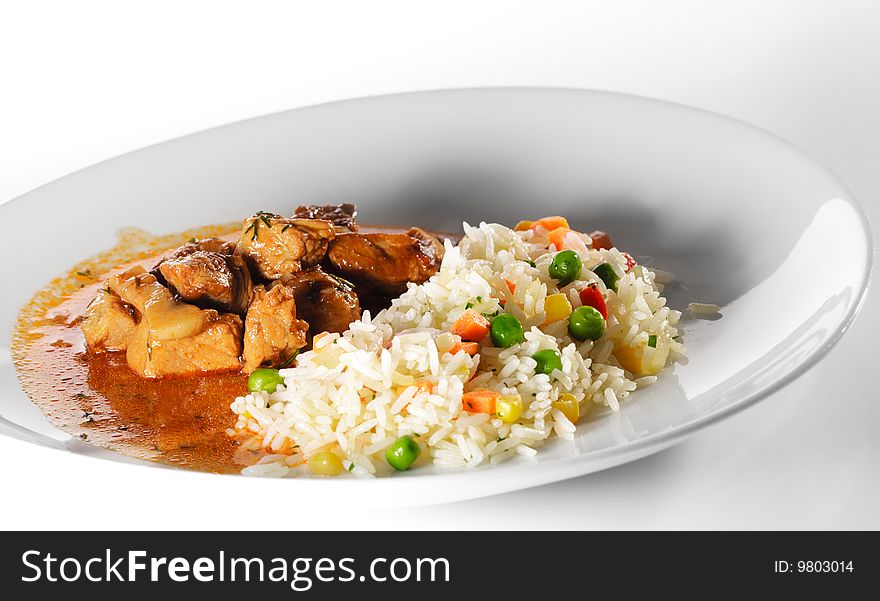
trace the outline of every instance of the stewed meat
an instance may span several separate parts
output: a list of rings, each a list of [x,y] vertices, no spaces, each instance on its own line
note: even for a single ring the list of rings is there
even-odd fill
[[[294,218],[301,219],[318,219],[330,221],[334,226],[337,232],[357,232],[358,226],[355,221],[357,214],[357,210],[356,205],[349,203],[344,204],[326,205],[302,205],[297,208],[294,214]]]
[[[81,326],[89,349],[94,352],[113,351],[125,350],[137,324],[134,311],[108,289],[101,289],[88,306]]]
[[[277,285],[268,291],[262,286],[257,286],[245,319],[243,358],[245,372],[249,373],[262,366],[277,367],[286,363],[306,344],[307,322],[297,319],[297,308],[293,289],[283,285]]]
[[[169,288],[185,301],[206,308],[214,308],[220,311],[244,315],[253,295],[253,284],[247,265],[241,257],[200,250],[174,258],[167,259],[159,265],[159,269]]]
[[[323,258],[330,242],[335,236],[333,225],[329,221],[306,219],[288,219],[275,215],[261,212],[243,221],[242,232],[235,252],[245,260],[254,273],[267,280],[276,279],[286,273],[294,273],[302,269],[319,263]]]
[[[444,245],[439,239],[420,228],[416,227],[411,227],[405,234],[418,240],[423,254],[430,265],[427,269],[434,269],[428,277],[437,271],[445,253]]]
[[[347,329],[350,323],[360,318],[361,312],[359,298],[351,284],[339,278],[325,272],[319,266],[296,273],[283,276],[278,283],[291,289],[295,297],[297,316],[308,323],[310,336],[326,331],[342,333]]]
[[[597,230],[590,233],[589,236],[591,240],[591,246],[594,250],[603,249],[611,249],[614,245],[609,235],[605,231]]]
[[[161,260],[149,272],[139,265],[111,276],[86,310],[82,327],[90,352],[125,351],[128,364],[139,375],[146,378],[239,370],[250,372],[261,366],[278,367],[289,364],[297,352],[321,332],[343,333],[365,308],[377,311],[405,289],[408,282],[422,283],[439,270],[444,248],[436,238],[415,227],[404,233],[359,233],[355,218],[358,213],[354,204],[298,206],[292,219],[261,211],[244,220],[237,243],[217,238],[192,239]]]
[[[404,291],[408,282],[422,283],[438,271],[444,254],[443,246],[436,238],[418,228],[411,228],[407,233],[396,233],[340,234],[331,242],[327,255],[332,270],[358,283],[373,287],[388,295],[398,295]]]
[[[167,261],[177,261],[198,252],[209,252],[227,256],[233,254],[237,244],[218,238],[210,237],[199,239],[194,238],[177,248],[174,252],[164,258],[157,263],[150,272],[156,277],[160,284],[167,285],[166,279],[161,270],[163,264]]]
[[[108,289],[134,311],[140,319],[127,344],[126,354],[128,365],[143,377],[158,377],[240,369],[241,339],[242,324],[238,315],[220,314],[213,309],[203,310],[175,299],[171,292],[141,267],[136,267],[108,279]]]
[[[194,306],[176,300],[168,289],[159,283],[156,278],[138,266],[111,277],[107,284],[110,290],[124,302],[135,309],[144,321],[148,322],[151,337],[157,340],[170,340],[195,335],[205,330],[209,322],[205,312]]]
[[[177,339],[159,340],[151,337],[148,322],[142,321],[135,330],[128,347],[126,356],[129,367],[144,377],[153,378],[227,371],[238,371],[241,367],[240,357],[242,349],[241,339],[242,333],[242,322],[239,316],[231,314],[218,314],[214,309],[205,310],[207,316],[205,329],[197,334]]]
[[[236,243],[217,238],[212,238],[193,239],[181,246],[173,253],[166,258],[166,260],[178,259],[192,254],[201,251],[216,253],[223,255],[232,255],[236,247]]]

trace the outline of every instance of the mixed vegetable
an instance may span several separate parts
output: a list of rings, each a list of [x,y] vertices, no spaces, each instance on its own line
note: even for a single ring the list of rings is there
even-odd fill
[[[406,435],[398,438],[388,447],[385,454],[386,460],[395,470],[401,471],[405,471],[417,460],[421,453],[421,449],[417,442],[410,436]]]
[[[611,264],[605,262],[588,268],[601,281],[588,282],[576,292],[581,305],[573,309],[568,294],[562,291],[547,295],[544,300],[545,326],[566,319],[569,336],[578,341],[598,341],[604,336],[609,316],[607,295],[618,292],[620,275]],[[514,229],[521,232],[541,228],[546,229],[548,248],[555,253],[546,268],[548,276],[554,280],[560,289],[580,280],[584,269],[584,258],[588,250],[612,249],[613,245],[607,233],[596,231],[589,234],[589,243],[585,243],[582,235],[572,229],[564,217],[552,216],[532,221],[520,221]],[[473,344],[482,342],[488,330],[492,346],[507,348],[525,341],[523,324],[511,313],[501,313],[491,319],[481,319],[479,328],[472,325],[479,315],[470,308],[452,328],[452,333]],[[490,390],[478,390],[465,393],[462,406],[466,411],[492,414],[507,424],[516,421],[522,413],[522,400],[517,397],[504,397]],[[660,361],[657,356],[648,361],[642,347],[623,347],[616,355],[624,368],[636,374],[649,375],[655,373],[665,364],[665,356]],[[535,372],[552,377],[557,370],[562,371],[562,358],[558,349],[543,349],[534,354]],[[563,394],[553,406],[574,423],[580,418],[579,400],[569,394]],[[637,263],[628,253],[621,253],[626,260],[625,272],[629,272]],[[656,334],[650,334],[644,349],[656,349],[658,339]],[[512,295],[516,292],[515,283],[505,280]],[[537,267],[533,261],[528,260],[530,267]],[[499,304],[504,308],[505,300],[499,299]]]
[[[580,279],[584,268],[582,256],[591,248],[613,248],[609,236],[602,231],[589,234],[592,242],[588,247],[578,233],[572,230],[564,217],[552,216],[533,221],[520,221],[514,229],[519,232],[542,227],[547,231],[548,248],[556,251],[547,268],[547,273],[561,289]],[[592,282],[577,291],[581,306],[573,308],[567,293],[559,292],[548,295],[544,300],[545,325],[568,319],[568,332],[575,340],[598,340],[604,335],[608,313],[606,300],[597,283]],[[487,335],[494,346],[505,349],[525,341],[524,325],[512,313],[501,313],[489,319],[473,310],[473,302],[450,330],[463,341],[459,344],[477,345],[469,349],[469,354],[475,354]],[[505,396],[488,388],[466,392],[463,396],[462,407],[467,412],[492,414],[504,423],[514,423],[522,416],[523,402],[519,395]],[[554,379],[554,373],[563,371],[562,357],[558,349],[542,349],[533,355],[535,373],[545,374]],[[564,394],[552,405],[574,423],[580,418],[579,400],[570,394]],[[610,264],[604,263],[590,269],[609,291],[617,291],[618,275]],[[505,280],[512,296],[516,291],[515,283]],[[627,254],[627,270],[636,264]],[[499,304],[504,308],[506,301],[499,298]],[[527,264],[534,268],[536,264],[528,259]]]
[[[560,290],[575,283],[575,289],[561,290],[545,297],[543,307],[546,318],[542,327],[565,320],[569,335],[576,341],[599,341],[605,334],[609,317],[608,298],[619,290],[620,276],[613,266],[606,262],[587,268],[596,278],[583,276],[589,249],[613,249],[609,235],[599,231],[589,234],[587,238],[571,229],[565,217],[552,216],[532,221],[524,221],[516,224],[515,231],[525,231],[540,228],[546,229],[548,250],[555,253],[549,263],[542,263],[548,275]],[[454,354],[462,352],[472,356],[477,355],[484,344],[506,349],[525,342],[525,327],[507,305],[516,293],[516,283],[505,280],[510,296],[496,299],[500,310],[490,314],[477,311],[486,305],[481,297],[472,300],[445,335],[453,340],[443,348]],[[513,424],[521,418],[525,405],[520,395],[504,395],[496,391],[483,388],[462,393],[462,409],[470,413],[482,413],[495,417],[505,424]],[[657,348],[658,336],[651,333],[641,347],[624,347],[614,351],[621,366],[634,373],[655,374],[666,362],[650,355],[650,351]],[[406,471],[416,463],[422,452],[418,439],[408,435],[399,437],[386,449],[385,458],[390,467],[398,471]],[[535,374],[545,374],[553,380],[564,377],[562,355],[557,347],[537,351],[532,356]],[[336,476],[346,469],[341,458],[330,450],[314,454],[308,461],[308,466],[315,475]],[[285,381],[277,369],[256,369],[247,380],[250,392],[272,393]],[[563,393],[552,405],[553,410],[559,411],[573,424],[581,418],[580,400],[571,394]],[[629,254],[622,253],[626,260],[626,272],[637,265]],[[425,390],[432,391],[430,382],[417,385]],[[571,299],[580,300],[580,305],[573,309]],[[533,260],[525,260],[533,269],[538,267]]]
[[[555,349],[545,349],[537,352],[532,356],[536,363],[535,372],[548,375],[552,375],[554,370],[562,370],[561,354]]]
[[[525,340],[523,324],[516,317],[510,314],[500,314],[492,320],[490,330],[492,341],[494,345],[502,348],[507,348],[517,344],[521,343]]]
[[[261,368],[253,371],[248,378],[248,388],[249,392],[256,392],[260,391],[268,393],[274,393],[279,385],[284,383],[283,377],[280,374],[279,370],[270,368]]]

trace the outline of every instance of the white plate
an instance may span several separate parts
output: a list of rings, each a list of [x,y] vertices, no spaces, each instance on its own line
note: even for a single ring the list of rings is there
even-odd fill
[[[202,479],[232,495],[287,493],[302,501],[356,496],[363,502],[392,505],[451,501],[519,489],[585,474],[647,456],[761,399],[805,371],[831,348],[854,318],[867,288],[872,249],[867,219],[841,183],[820,166],[779,139],[742,123],[685,107],[635,97],[587,91],[540,89],[484,89],[418,93],[355,100],[300,109],[240,122],[150,147],[82,170],[0,206],[7,260],[0,263],[4,292],[0,301],[0,432],[76,453],[127,461],[123,456],[88,447],[50,426],[20,391],[9,356],[10,334],[19,309],[37,289],[78,261],[114,244],[116,229],[133,225],[161,234],[204,224],[237,220],[258,209],[289,213],[298,202],[357,202],[364,221],[458,230],[462,220],[506,222],[548,214],[565,214],[577,227],[609,230],[619,247],[678,276],[679,284],[666,289],[671,306],[682,309],[691,301],[719,303],[724,318],[711,321],[685,319],[683,329],[690,360],[667,371],[656,385],[633,394],[619,412],[580,425],[575,441],[550,443],[533,459],[519,458],[503,465],[451,472],[428,468],[376,480],[316,479],[263,480],[157,470],[149,478]],[[87,457],[80,469],[99,470],[99,464]]]

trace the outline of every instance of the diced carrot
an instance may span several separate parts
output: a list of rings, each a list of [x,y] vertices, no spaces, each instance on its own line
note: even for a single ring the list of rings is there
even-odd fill
[[[514,228],[515,231],[524,231],[528,230],[532,228],[534,222],[530,221],[519,221]]]
[[[467,309],[456,321],[453,325],[451,331],[454,334],[460,336],[462,340],[474,342],[479,342],[488,335],[490,328],[490,321],[483,316],[472,309]]]
[[[469,355],[473,356],[478,353],[479,348],[479,344],[476,342],[467,342],[463,341],[457,343],[451,348],[449,352],[453,354],[463,350]]]
[[[516,285],[512,282],[506,279],[504,280],[511,294],[515,294],[516,289]]]
[[[559,216],[549,216],[538,220],[534,223],[532,227],[540,226],[550,231],[560,228],[570,228],[566,218]]]
[[[549,244],[555,246],[557,251],[565,250],[566,246],[565,240],[568,233],[573,231],[566,227],[560,227],[552,230],[548,235],[548,240]]]
[[[501,395],[497,392],[486,389],[481,389],[462,394],[462,406],[464,410],[473,413],[481,413],[494,414],[496,410],[496,402]]]
[[[609,235],[603,231],[597,230],[589,233],[592,243],[592,247],[594,250],[605,249],[607,250],[612,248],[613,244]]]

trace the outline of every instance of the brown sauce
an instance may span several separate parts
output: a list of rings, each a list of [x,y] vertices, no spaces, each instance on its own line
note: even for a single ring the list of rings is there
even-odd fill
[[[79,325],[86,308],[107,276],[136,264],[151,268],[161,256],[193,237],[219,236],[234,239],[238,232],[237,223],[195,229],[173,235],[153,236],[140,230],[131,229],[120,232],[118,246],[81,263],[37,293],[21,311],[13,338],[12,353],[23,390],[54,426],[91,444],[138,458],[190,469],[219,473],[235,473],[259,460],[261,454],[243,449],[237,440],[225,433],[237,420],[228,405],[247,391],[247,377],[239,372],[153,380],[141,378],[127,367],[124,353],[88,353]],[[397,228],[362,226],[360,231],[401,231]]]

